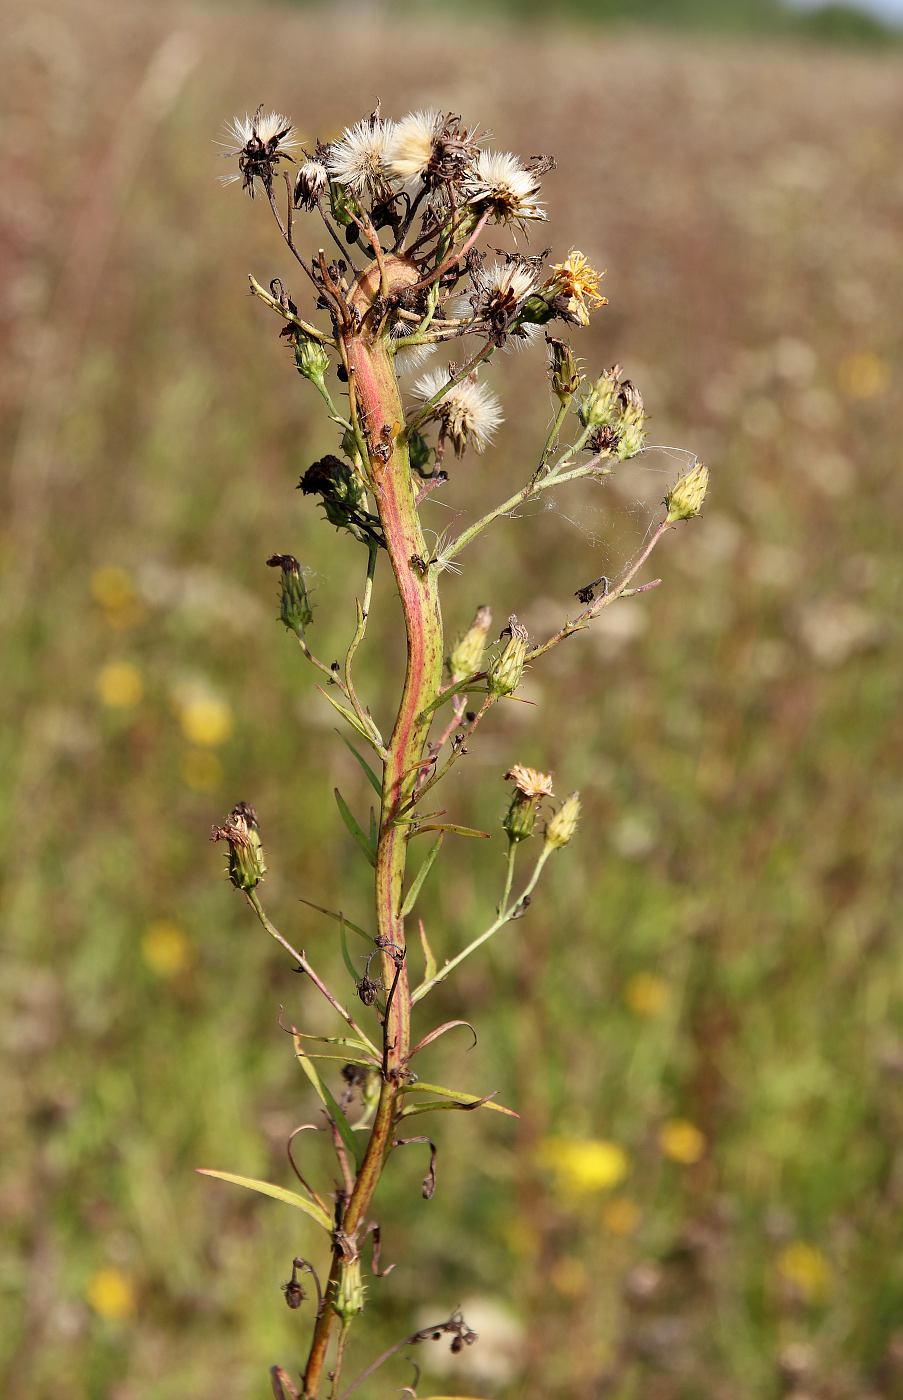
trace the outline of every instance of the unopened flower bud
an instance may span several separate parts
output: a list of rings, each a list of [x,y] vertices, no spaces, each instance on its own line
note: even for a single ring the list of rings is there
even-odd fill
[[[522,765],[514,765],[505,775],[505,780],[514,782],[515,788],[508,811],[503,821],[503,826],[512,844],[521,842],[533,835],[538,806],[543,797],[552,797],[552,776]]]
[[[581,401],[579,412],[580,421],[584,426],[596,428],[614,425],[618,417],[618,401],[621,388],[620,379],[621,368],[618,364],[601,374]]]
[[[232,884],[238,889],[247,891],[255,888],[265,874],[266,870],[255,809],[249,804],[241,801],[233,808],[224,826],[213,826],[211,840],[215,842],[225,840],[229,847],[227,871]]]
[[[642,449],[645,439],[645,413],[642,407],[638,408],[631,407],[626,410],[619,423],[617,430],[618,435],[617,456],[623,462],[634,456]]]
[[[538,292],[528,297],[523,304],[520,311],[520,319],[527,324],[543,326],[552,320],[556,313],[554,308],[542,294]]]
[[[295,344],[295,361],[297,369],[302,376],[320,386],[324,386],[324,377],[330,363],[328,354],[322,344],[311,337],[300,335]]]
[[[294,207],[305,207],[312,211],[328,187],[328,175],[325,165],[318,160],[312,159],[301,163],[296,176],[294,191]]]
[[[491,625],[492,617],[491,609],[484,604],[478,608],[468,629],[457,640],[447,660],[447,665],[452,684],[457,683],[480,669],[487,636]]]
[[[360,1256],[350,1259],[344,1259],[341,1263],[333,1301],[333,1309],[344,1323],[348,1323],[364,1309],[364,1287],[361,1277],[361,1265]]]
[[[702,462],[697,462],[690,472],[680,478],[674,487],[665,498],[664,504],[667,510],[667,523],[674,523],[700,515],[708,485],[709,475],[708,469]]]
[[[581,378],[576,359],[571,348],[566,342],[547,336],[546,340],[549,348],[549,369],[552,391],[563,405],[570,401],[579,386]]]
[[[545,830],[545,845],[552,849],[560,849],[570,842],[576,830],[581,808],[579,793],[575,792],[569,796],[548,821]]]
[[[516,616],[512,616],[509,620],[508,629],[509,637],[500,653],[490,663],[487,674],[487,683],[490,694],[499,697],[510,695],[516,690],[522,677],[528,640],[528,630],[517,622]]]
[[[274,554],[267,561],[267,566],[281,569],[281,604],[280,617],[285,626],[299,637],[303,639],[305,629],[313,622],[313,614],[301,567],[295,556]]]

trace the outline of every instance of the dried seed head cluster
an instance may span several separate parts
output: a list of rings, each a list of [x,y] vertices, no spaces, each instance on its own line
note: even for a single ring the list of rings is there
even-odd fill
[[[261,105],[253,116],[233,117],[225,129],[232,145],[222,153],[226,158],[237,159],[239,170],[221,177],[222,183],[227,184],[242,180],[242,187],[254,196],[255,180],[259,180],[268,192],[271,188],[274,174],[280,162],[293,160],[292,151],[299,144],[292,121],[276,111],[266,112]]]
[[[449,387],[449,374],[441,369],[426,374],[416,381],[413,388],[414,396],[430,406],[428,416],[440,424],[440,439],[447,436],[457,456],[461,456],[468,445],[478,453],[482,453],[489,444],[503,421],[500,401],[492,391],[478,382],[475,374]]]
[[[575,587],[581,610],[537,642],[514,614],[487,652],[492,610],[481,605],[448,650],[444,644],[439,580],[484,531],[561,484],[618,473],[644,447],[646,412],[641,393],[617,366],[587,378],[572,347],[553,330],[584,326],[605,303],[600,274],[578,248],[547,266],[548,250],[526,253],[521,245],[545,218],[541,179],[554,162],[491,149],[487,137],[455,115],[428,106],[393,121],[377,110],[345,127],[335,139],[303,146],[287,116],[260,108],[229,127],[232,176],[252,196],[261,190],[303,281],[301,293],[274,277],[266,288],[252,278],[251,290],[277,316],[296,371],[321,399],[334,430],[333,448],[304,469],[298,487],[319,504],[328,523],[343,534],[342,549],[367,555],[354,629],[342,662],[315,655],[314,615],[302,565],[293,553],[272,554],[266,563],[280,573],[280,619],[319,674],[322,693],[353,733],[352,750],[379,796],[367,819],[336,790],[336,804],[349,836],[375,875],[373,905],[361,925],[333,916],[369,943],[369,950],[342,948],[358,999],[335,993],[269,920],[256,889],[266,872],[255,810],[240,802],[211,837],[228,845],[228,874],[262,924],[343,1022],[338,1043],[355,1049],[334,1095],[314,1062],[319,1036],[291,1027],[295,1049],[319,1094],[337,1160],[333,1189],[314,1190],[298,1168],[290,1139],[287,1154],[306,1196],[287,1196],[326,1232],[331,1254],[324,1283],[311,1263],[296,1258],[283,1296],[293,1312],[306,1302],[300,1275],[309,1271],[318,1296],[301,1388],[278,1367],[271,1372],[274,1394],[315,1400],[351,1392],[400,1349],[393,1345],[349,1386],[340,1380],[348,1330],[367,1304],[362,1247],[372,1231],[372,1275],[379,1276],[379,1226],[369,1224],[375,1187],[395,1148],[418,1142],[430,1150],[422,1196],[435,1191],[437,1146],[429,1137],[399,1137],[414,1112],[480,1109],[491,1097],[419,1083],[411,1063],[418,1052],[464,1019],[444,1022],[416,1041],[410,1029],[420,1003],[501,928],[526,914],[546,860],[573,840],[581,811],[576,792],[555,807],[551,775],[518,763],[504,773],[512,789],[502,825],[507,837],[504,883],[493,924],[461,947],[433,953],[420,912],[421,889],[448,835],[487,836],[424,806],[428,794],[470,750],[486,714],[512,705],[533,664],[624,596],[656,586],[633,582],[666,531],[699,514],[708,484],[708,471],[698,462],[667,493],[662,518],[621,573]],[[552,424],[522,486],[469,523],[427,531],[421,512],[449,479],[445,457],[484,453],[503,422],[502,403],[483,378],[499,350],[528,348],[545,343]],[[385,734],[361,695],[355,666],[388,559],[403,612],[407,657],[396,719]],[[455,1353],[478,1340],[457,1312],[447,1321],[413,1334],[406,1343],[449,1337]],[[412,835],[430,829],[439,833],[412,879],[406,867]],[[211,1173],[284,1201],[286,1189],[226,1173]],[[310,217],[322,218],[312,254],[303,252]],[[415,905],[423,957],[406,941]],[[405,396],[397,378],[414,370],[420,375]],[[518,870],[538,832],[532,871]],[[510,248],[479,246],[495,230]]]

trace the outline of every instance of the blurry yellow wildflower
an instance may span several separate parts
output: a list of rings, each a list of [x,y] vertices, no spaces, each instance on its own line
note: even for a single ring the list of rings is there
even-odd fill
[[[127,709],[133,708],[139,704],[144,694],[144,687],[141,673],[133,664],[126,662],[111,662],[102,667],[97,677],[96,688],[101,701],[110,708]]]
[[[628,979],[624,989],[624,1001],[628,1008],[637,1016],[652,1018],[659,1016],[665,1011],[670,1000],[670,989],[663,979],[649,972],[639,972]]]
[[[571,1299],[581,1298],[588,1290],[590,1281],[587,1268],[582,1260],[569,1256],[564,1256],[553,1263],[549,1275],[553,1288],[562,1296]]]
[[[832,1270],[823,1253],[816,1247],[803,1241],[795,1241],[783,1249],[777,1258],[778,1270],[782,1278],[795,1289],[807,1303],[821,1302],[830,1292],[833,1282]]]
[[[873,351],[863,351],[845,357],[838,365],[837,374],[837,382],[842,392],[850,398],[864,400],[875,398],[886,390],[890,377],[890,369],[886,360]]]
[[[693,1165],[701,1159],[706,1149],[706,1141],[702,1132],[688,1120],[674,1119],[663,1124],[659,1133],[659,1144],[663,1154],[671,1160],[684,1165]]]
[[[193,744],[203,747],[217,747],[226,741],[232,732],[233,724],[232,710],[225,701],[211,694],[197,694],[186,699],[181,708],[180,715],[181,726],[186,737]]]
[[[126,570],[118,566],[105,566],[93,571],[90,582],[91,592],[95,601],[103,610],[107,622],[115,628],[123,630],[140,622],[144,613],[144,608],[134,589],[131,577]]]
[[[207,750],[194,748],[186,751],[182,761],[182,776],[185,783],[191,790],[201,793],[213,792],[220,787],[223,779],[223,767],[217,755]]]
[[[626,1196],[617,1196],[606,1202],[602,1209],[602,1224],[610,1232],[618,1236],[627,1236],[633,1233],[639,1225],[641,1214],[639,1206],[630,1198]]]
[[[131,1316],[135,1309],[135,1296],[133,1284],[129,1276],[120,1269],[113,1267],[107,1267],[99,1270],[92,1275],[86,1287],[86,1297],[90,1306],[99,1317],[109,1321],[121,1321]]]
[[[563,301],[568,320],[585,327],[589,324],[591,307],[607,305],[607,298],[601,295],[598,290],[602,275],[590,266],[585,255],[578,250],[572,250],[564,262],[550,266],[550,275],[542,289],[547,299],[553,302],[560,297]]]
[[[163,978],[173,978],[186,970],[192,962],[192,950],[188,939],[180,927],[170,920],[161,919],[151,922],[142,938],[141,949],[144,962],[152,972]]]
[[[559,1189],[573,1195],[584,1195],[612,1189],[625,1178],[629,1170],[629,1159],[623,1148],[616,1143],[605,1139],[547,1138],[539,1145],[538,1156],[540,1164],[552,1172],[556,1178]]]

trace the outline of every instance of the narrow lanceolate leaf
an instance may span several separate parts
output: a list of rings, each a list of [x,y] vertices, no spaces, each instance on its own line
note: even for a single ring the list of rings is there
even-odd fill
[[[444,831],[440,833],[436,841],[430,849],[412,882],[400,910],[400,917],[404,918],[410,913],[414,906],[422,886],[440,851],[445,835]]]
[[[379,748],[373,735],[369,734],[352,711],[348,709],[339,702],[325,689],[321,686],[317,686],[318,690],[355,731],[379,753]]]
[[[419,922],[419,932],[425,960],[425,969],[424,978],[425,982],[430,982],[435,977],[437,970],[437,962],[427,938],[422,918]]]
[[[336,802],[344,824],[365,855],[371,865],[375,867],[376,863],[376,853],[373,845],[368,837],[354,817],[337,787],[334,792]]]
[[[360,980],[361,974],[359,969],[356,969],[349,952],[344,921],[340,921],[340,939],[342,955],[345,965],[356,985]]]
[[[197,1169],[198,1173],[234,1184],[292,1206],[304,1212],[329,1233],[332,1229],[332,1221],[325,1211],[295,1192],[264,1181],[245,1177],[231,1173],[207,1169]]]
[[[466,837],[484,839],[490,839],[490,833],[458,824],[444,823],[424,823],[416,828],[412,835],[433,831],[442,832],[449,832]]]
[[[520,1117],[514,1110],[491,1101],[494,1095],[479,1096],[453,1090],[443,1086],[418,1081],[404,1087],[403,1094],[429,1094],[448,1101],[448,1106],[470,1110],[484,1107],[508,1116]]]
[[[372,946],[373,940],[361,927],[349,919],[340,911],[333,911],[300,897],[300,901],[308,907],[314,909],[350,929]]]
[[[462,1019],[455,1019],[442,1024],[424,1036],[410,1051],[410,1058],[414,1057],[417,1053],[439,1038],[448,1031],[459,1026],[467,1027],[473,1035],[473,1043],[470,1050],[477,1044],[477,1034],[470,1022]]]
[[[345,1114],[336,1101],[303,1048],[295,1038],[296,1057],[337,1129],[347,1150],[359,1169],[362,1160],[364,1144],[355,1135]]]
[[[378,776],[374,770],[347,738],[340,731],[336,731],[346,745],[361,767],[379,798],[382,799],[382,785]]]

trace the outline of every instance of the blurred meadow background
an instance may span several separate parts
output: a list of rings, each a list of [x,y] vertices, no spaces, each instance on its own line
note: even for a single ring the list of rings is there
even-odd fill
[[[522,1117],[438,1115],[438,1191],[422,1202],[419,1148],[397,1157],[378,1202],[389,1278],[373,1281],[349,1376],[383,1346],[460,1305],[482,1339],[454,1372],[446,1349],[420,1347],[421,1390],[558,1400],[903,1396],[903,972],[897,938],[902,820],[899,632],[903,325],[903,57],[896,43],[824,45],[800,21],[753,33],[604,26],[517,11],[338,4],[322,9],[6,0],[3,98],[3,496],[3,943],[0,1150],[0,1390],[12,1400],[240,1400],[268,1393],[267,1366],[300,1367],[312,1305],[290,1313],[279,1294],[294,1255],[320,1246],[289,1210],[194,1175],[199,1165],[291,1183],[284,1139],[314,1108],[277,1017],[329,1024],[227,883],[208,831],[241,798],[258,806],[269,866],[265,904],[278,926],[349,992],[334,930],[298,897],[364,916],[370,875],[336,815],[333,786],[363,809],[368,791],[302,658],[279,623],[270,552],[294,551],[310,571],[318,651],[330,658],[350,631],[361,560],[294,488],[300,472],[333,444],[317,405],[245,278],[296,280],[264,206],[216,183],[223,120],[266,103],[326,140],[381,99],[389,116],[432,104],[491,130],[501,149],[558,156],[534,249],[580,247],[606,274],[610,304],[574,342],[593,373],[620,359],[652,410],[652,442],[696,449],[713,469],[707,510],[656,553],[660,590],[617,606],[535,669],[522,704],[494,711],[445,795],[456,818],[499,834],[449,850],[421,905],[440,958],[485,926],[501,884],[505,768],[531,762],[585,796],[585,821],[526,916],[433,996],[421,1026],[464,1013],[477,1023],[479,1046],[449,1035],[423,1055],[429,1078],[512,1102]],[[675,464],[664,449],[627,464],[618,486],[592,487],[498,528],[445,589],[450,633],[482,602],[540,632],[564,614],[576,588],[631,555]],[[495,451],[463,461],[428,521],[437,528],[523,482],[550,416],[541,352],[502,357],[489,376],[508,417]],[[385,568],[359,682],[378,717],[387,717],[399,684],[398,614]],[[412,1371],[398,1359],[361,1396],[396,1394]]]

